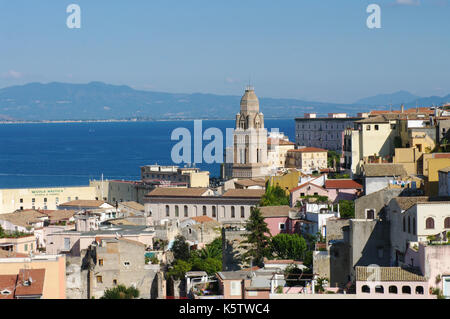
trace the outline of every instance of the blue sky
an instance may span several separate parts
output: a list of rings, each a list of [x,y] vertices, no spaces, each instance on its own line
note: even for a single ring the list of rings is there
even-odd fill
[[[259,96],[300,98],[319,101],[352,102],[362,97],[404,89],[421,96],[450,94],[450,0],[341,0],[151,0],[115,1],[95,0],[13,0],[0,0],[0,87],[31,82],[50,82],[55,81],[81,83],[96,81],[129,85],[138,89],[185,93],[195,92],[239,95],[250,79]],[[66,7],[73,2],[81,6],[82,29],[68,29],[66,25]],[[369,3],[380,4],[382,11],[382,29],[368,29],[366,8]]]

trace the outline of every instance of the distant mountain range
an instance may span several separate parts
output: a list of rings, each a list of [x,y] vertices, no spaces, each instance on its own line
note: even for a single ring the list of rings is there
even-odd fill
[[[130,87],[113,85],[97,82],[93,82],[86,84],[73,84],[52,82],[47,84],[33,83],[0,89],[0,120],[24,120],[29,121],[52,120],[90,120],[135,118],[142,119],[232,119],[239,110],[239,104],[241,96],[231,96],[195,93],[191,94],[179,94],[136,90]],[[421,98],[404,91],[380,95],[360,100],[353,104],[326,103],[293,99],[281,99],[260,97],[261,109],[266,118],[294,118],[313,112],[324,114],[331,112],[345,112],[351,114],[367,111],[371,109],[389,109],[391,104],[397,108],[402,103],[410,107],[415,107],[417,103],[422,106],[435,105],[450,101],[450,96]]]

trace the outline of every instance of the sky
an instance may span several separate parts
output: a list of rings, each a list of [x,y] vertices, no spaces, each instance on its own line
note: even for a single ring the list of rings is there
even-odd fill
[[[84,83],[95,81],[130,86],[137,89],[178,93],[204,93],[240,95],[246,84],[251,83],[260,97],[293,98],[327,102],[350,103],[367,96],[404,90],[420,96],[443,95],[450,94],[450,0],[281,0],[277,1],[269,0],[76,0],[0,0],[0,88],[32,82],[55,82]],[[66,7],[74,2],[81,7],[81,29],[68,29]],[[381,8],[381,29],[369,29],[365,23],[369,15],[366,11],[368,4],[378,4]]]

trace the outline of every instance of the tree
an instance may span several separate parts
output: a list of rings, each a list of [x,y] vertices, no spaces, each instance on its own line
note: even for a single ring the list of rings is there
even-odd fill
[[[218,272],[222,270],[222,261],[218,259],[209,257],[205,259],[198,258],[194,258],[191,260],[192,266],[192,270],[200,271],[204,271],[209,275],[213,275]]]
[[[169,270],[167,273],[167,277],[172,279],[179,280],[183,279],[186,273],[192,269],[192,264],[189,262],[185,261],[179,258]]]
[[[341,218],[346,219],[355,218],[355,210],[354,201],[348,200],[340,200],[339,203],[340,210],[340,214]]]
[[[175,238],[175,239],[174,243],[171,249],[174,255],[175,260],[176,259],[180,259],[186,261],[189,259],[190,255],[189,249],[189,245],[186,241],[185,237],[184,237],[180,235]]]
[[[279,186],[278,185],[274,187],[270,185],[270,184],[269,180],[266,184],[266,189],[265,193],[262,197],[260,202],[260,206],[272,206],[289,205],[289,197],[283,189]]]
[[[252,208],[250,216],[246,224],[246,229],[249,233],[245,235],[248,238],[241,243],[250,244],[250,247],[244,255],[247,259],[252,258],[255,265],[262,265],[263,261],[263,258],[269,255],[269,238],[266,234],[270,232],[266,222],[264,220],[259,208]]]
[[[304,238],[297,234],[279,234],[271,238],[270,245],[272,252],[276,254],[279,258],[284,259],[302,260],[304,257],[304,253],[307,248],[306,242]]]
[[[340,161],[341,155],[335,151],[330,150],[327,154],[327,163],[329,168],[333,168],[337,169],[340,165]]]
[[[109,289],[105,290],[103,297],[100,298],[103,299],[133,299],[138,298],[140,293],[138,289],[132,286],[128,288],[123,285],[117,285],[119,286]]]
[[[211,258],[221,260],[222,258],[222,241],[221,237],[214,239],[210,244],[207,244],[203,249],[195,251],[192,251],[191,256],[192,257],[196,257],[204,259]]]

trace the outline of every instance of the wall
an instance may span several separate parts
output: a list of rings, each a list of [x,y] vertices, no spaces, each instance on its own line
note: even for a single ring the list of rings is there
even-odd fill
[[[384,207],[384,206],[388,204],[391,199],[400,195],[403,189],[382,189],[382,190],[363,196],[355,200],[355,219],[366,219],[366,210],[371,209],[375,209],[375,218],[378,218],[380,212]]]
[[[428,182],[425,187],[425,191],[428,196],[437,196],[439,192],[439,185],[438,172],[439,170],[447,167],[450,166],[450,158],[431,158],[427,160],[428,164]]]

